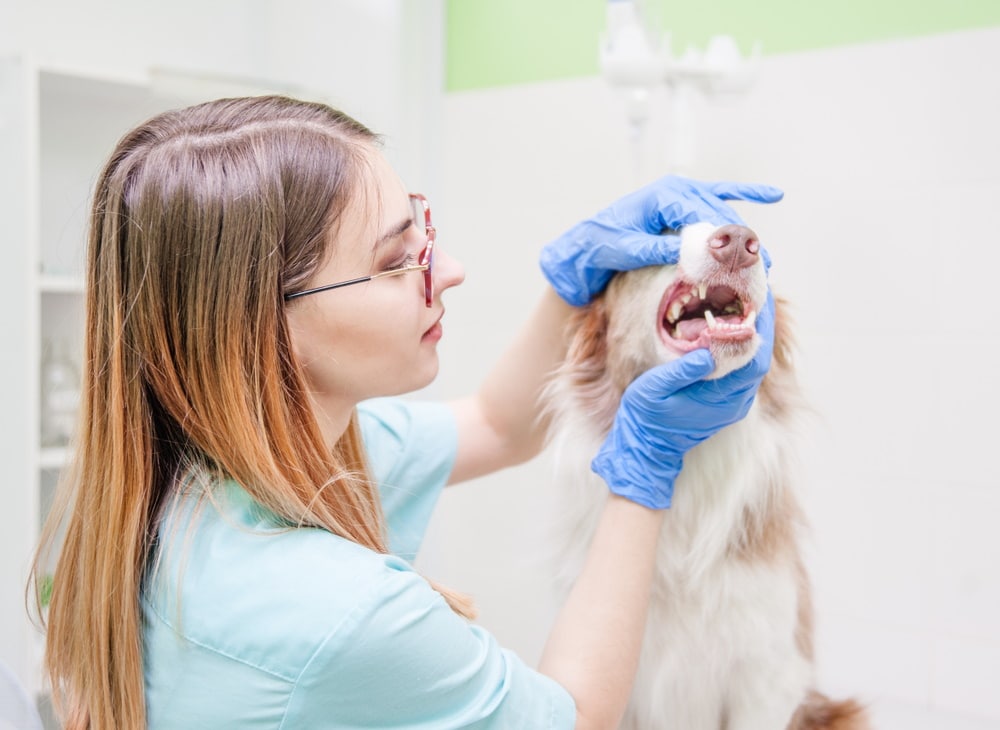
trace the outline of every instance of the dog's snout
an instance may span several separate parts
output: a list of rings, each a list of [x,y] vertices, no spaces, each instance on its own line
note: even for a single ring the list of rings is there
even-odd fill
[[[724,266],[731,270],[750,267],[758,261],[759,257],[760,244],[755,233],[746,226],[731,224],[718,228],[709,240],[709,248],[713,257]]]

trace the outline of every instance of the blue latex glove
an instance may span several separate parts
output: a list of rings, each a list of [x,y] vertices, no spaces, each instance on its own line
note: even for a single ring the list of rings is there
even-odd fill
[[[677,235],[660,235],[667,230],[678,230],[686,225],[701,221],[723,224],[743,222],[733,209],[726,204],[726,200],[743,200],[761,203],[774,203],[783,197],[782,191],[771,186],[728,182],[702,182],[675,176],[667,176],[623,198],[591,218],[576,225],[543,249],[540,262],[544,274],[559,296],[572,305],[583,306],[605,287],[614,273],[653,265],[676,264],[679,258],[680,241]],[[765,266],[771,262],[764,252]]]
[[[770,366],[774,334],[774,303],[769,291],[766,304],[757,319],[757,329],[763,341],[754,359],[744,367],[717,380],[702,380],[716,368],[708,349],[696,350],[675,361],[652,368],[641,375],[625,390],[610,433],[592,463],[592,469],[604,479],[612,492],[653,509],[670,507],[675,481],[682,468],[684,455],[692,448],[725,427],[742,419],[750,409],[759,385]]]

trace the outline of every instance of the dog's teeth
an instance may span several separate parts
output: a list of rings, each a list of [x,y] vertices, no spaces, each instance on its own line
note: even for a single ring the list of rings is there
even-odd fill
[[[705,319],[709,328],[711,329],[717,326],[715,318],[711,311],[706,310],[704,314]]]
[[[753,327],[755,326],[756,314],[755,310],[750,310],[746,317],[744,321],[744,326]]]
[[[707,295],[708,286],[707,282],[701,282],[698,286],[698,295],[700,299],[704,300]]]
[[[671,305],[668,312],[668,322],[676,322],[680,317],[684,304],[680,300],[676,300]]]

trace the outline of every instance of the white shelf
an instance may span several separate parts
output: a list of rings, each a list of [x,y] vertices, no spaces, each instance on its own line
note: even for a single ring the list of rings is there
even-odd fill
[[[69,456],[69,450],[65,447],[46,447],[39,451],[38,463],[39,469],[46,470],[57,470],[63,468],[67,463]]]
[[[85,284],[82,278],[68,275],[62,275],[42,274],[39,278],[38,284],[39,290],[42,294],[50,293],[55,294],[83,294],[85,289]]]

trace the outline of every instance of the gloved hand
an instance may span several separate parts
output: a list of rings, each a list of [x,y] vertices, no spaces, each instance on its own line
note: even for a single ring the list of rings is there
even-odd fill
[[[652,265],[675,264],[679,260],[680,241],[677,235],[660,235],[666,230],[677,230],[686,225],[701,221],[723,224],[743,222],[733,209],[726,204],[726,200],[744,200],[762,203],[775,203],[783,197],[782,191],[771,186],[725,182],[702,182],[675,176],[667,176],[623,198],[591,218],[578,224],[543,248],[540,264],[544,274],[557,293],[569,304],[579,306],[586,304],[607,285],[614,273]],[[765,266],[771,264],[764,252]]]
[[[652,368],[638,377],[625,390],[611,430],[592,463],[592,469],[604,479],[612,492],[653,509],[670,507],[675,481],[682,468],[684,455],[692,448],[725,427],[742,419],[750,409],[759,385],[770,366],[774,334],[774,302],[769,291],[766,303],[757,319],[757,328],[762,342],[753,360],[742,368],[716,380],[704,380],[716,367],[708,349],[695,350],[672,362]]]

